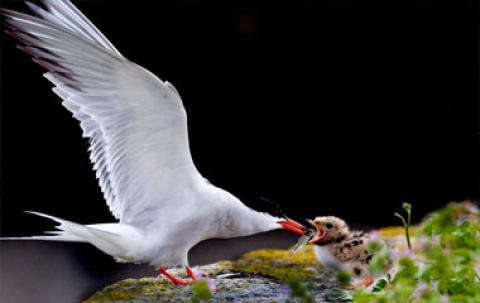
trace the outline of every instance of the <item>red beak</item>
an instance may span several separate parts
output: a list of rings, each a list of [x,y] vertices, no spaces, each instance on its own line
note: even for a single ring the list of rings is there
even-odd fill
[[[326,234],[325,230],[317,226],[313,220],[308,220],[309,223],[316,228],[317,232],[314,236],[308,243],[313,244],[317,243],[317,242],[322,240],[326,235]]]
[[[278,225],[279,224],[285,229],[289,230],[295,233],[302,235],[304,235],[305,231],[306,228],[301,224],[291,219],[288,219],[284,220],[277,221]]]

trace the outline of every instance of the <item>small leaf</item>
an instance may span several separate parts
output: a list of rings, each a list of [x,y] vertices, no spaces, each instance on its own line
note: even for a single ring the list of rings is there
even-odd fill
[[[384,279],[380,279],[375,285],[372,290],[372,292],[379,292],[383,290],[386,286],[389,283]]]
[[[194,303],[203,302],[209,302],[212,298],[213,296],[208,286],[208,284],[206,280],[201,280],[199,281],[194,281],[191,286],[191,290],[193,294],[192,298],[192,302]]]
[[[407,222],[405,220],[403,216],[396,212],[395,211],[394,216],[399,218],[401,219],[404,226],[407,226]]]
[[[367,251],[372,254],[374,254],[378,252],[383,248],[383,244],[379,241],[369,241],[367,244]]]

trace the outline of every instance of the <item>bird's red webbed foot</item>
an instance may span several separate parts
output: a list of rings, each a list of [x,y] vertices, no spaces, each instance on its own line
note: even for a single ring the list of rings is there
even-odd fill
[[[181,279],[175,278],[174,276],[167,272],[165,268],[161,267],[157,270],[159,270],[159,272],[169,279],[171,282],[177,285],[191,285],[191,282],[186,281]]]
[[[288,219],[276,221],[278,222],[277,223],[281,225],[283,228],[291,231],[298,234],[303,235],[304,235],[306,228],[301,224],[291,219],[286,218]]]
[[[200,281],[199,280],[190,267],[186,266],[185,268],[187,276],[191,278],[192,281],[192,282],[184,280],[176,278],[174,276],[167,272],[165,268],[161,267],[158,269],[160,273],[164,275],[166,277],[173,283],[177,285],[192,285],[192,283],[193,282]],[[220,291],[218,290],[220,289],[215,286],[210,286],[210,284],[209,283],[209,288],[213,291]]]

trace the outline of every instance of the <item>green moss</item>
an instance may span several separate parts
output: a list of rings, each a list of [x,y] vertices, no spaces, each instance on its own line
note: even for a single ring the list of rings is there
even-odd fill
[[[141,295],[143,297],[150,297],[154,298],[157,294],[167,292],[172,289],[172,284],[166,281],[153,278],[143,278],[139,279],[129,279],[118,282],[109,286],[98,292],[84,302],[85,303],[102,303],[133,300],[137,298]]]
[[[242,272],[270,277],[282,281],[287,281],[312,276],[322,270],[314,256],[313,247],[308,246],[301,251],[293,256],[289,255],[288,251],[282,250],[258,250],[247,253],[238,260],[225,265],[227,269],[234,271]]]

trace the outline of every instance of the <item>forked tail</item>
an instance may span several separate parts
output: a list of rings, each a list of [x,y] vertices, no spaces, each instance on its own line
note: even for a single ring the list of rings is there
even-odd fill
[[[37,240],[56,241],[79,242],[84,242],[89,243],[106,253],[115,257],[123,259],[127,258],[131,255],[132,250],[141,238],[140,234],[133,227],[115,223],[84,225],[62,219],[49,215],[37,212],[29,211],[24,211],[27,213],[47,218],[52,220],[58,223],[55,231],[45,231],[43,235],[24,237],[0,237],[0,240]]]
[[[90,242],[82,236],[85,232],[85,227],[82,225],[52,216],[37,212],[29,211],[24,211],[27,213],[47,218],[60,224],[55,227],[59,230],[53,231],[45,231],[44,233],[45,235],[22,237],[1,237],[0,240],[39,240],[58,241],[81,242]]]

